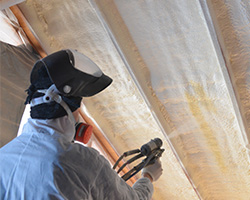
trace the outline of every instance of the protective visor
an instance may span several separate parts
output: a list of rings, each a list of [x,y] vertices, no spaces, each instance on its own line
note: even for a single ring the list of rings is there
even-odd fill
[[[48,73],[51,80],[55,85],[59,92],[65,96],[85,97],[92,96],[102,91],[112,83],[112,79],[104,74],[96,64],[84,55],[74,50],[63,50],[54,53],[36,62],[31,73],[31,83],[35,82],[39,74],[38,72],[41,67],[45,67]]]

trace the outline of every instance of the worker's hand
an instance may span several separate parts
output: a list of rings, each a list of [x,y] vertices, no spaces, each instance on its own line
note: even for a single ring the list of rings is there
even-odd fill
[[[148,173],[151,176],[153,181],[157,181],[162,174],[162,170],[163,171],[160,159],[157,159],[154,164],[149,165],[146,167],[142,169],[142,176],[148,177],[147,176]]]

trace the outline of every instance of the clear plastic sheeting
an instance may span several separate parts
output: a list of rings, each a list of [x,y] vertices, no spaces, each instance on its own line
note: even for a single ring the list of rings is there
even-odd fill
[[[0,41],[6,43],[10,44],[14,46],[18,46],[23,44],[23,42],[20,37],[18,32],[15,30],[22,30],[18,28],[20,27],[17,21],[17,19],[14,19],[14,14],[9,10],[11,9],[8,9],[0,11]]]
[[[163,139],[165,151],[162,158],[164,174],[155,184],[154,200],[215,199],[226,200],[235,199],[248,200],[250,195],[250,165],[248,151],[246,147],[249,121],[248,115],[249,79],[249,41],[250,30],[249,3],[245,1],[240,2],[232,0],[226,1],[215,1],[195,0],[191,1],[181,0],[177,1],[167,0],[154,1],[150,0],[141,1],[103,0],[99,1],[91,0],[72,1],[60,0],[29,0],[20,7],[48,53],[64,48],[70,48],[75,49],[91,58],[102,70],[114,80],[111,86],[103,92],[93,97],[82,100],[88,111],[96,122],[119,153],[138,148],[152,138],[159,137]]]
[[[29,74],[32,68],[33,63],[39,58],[36,54],[32,54],[29,49],[22,45],[16,47],[9,44],[4,43],[0,42],[0,59],[1,63],[0,68],[0,131],[0,147],[4,146],[7,143],[16,137],[20,121],[25,107],[24,103],[26,96],[25,90],[29,87]]]
[[[2,10],[14,5],[22,2],[26,0],[1,0],[0,3],[0,9]]]

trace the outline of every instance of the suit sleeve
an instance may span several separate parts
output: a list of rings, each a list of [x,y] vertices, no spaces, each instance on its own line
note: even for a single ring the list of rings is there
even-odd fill
[[[152,198],[153,190],[153,186],[151,182],[148,178],[141,178],[131,187],[121,178],[118,175],[111,167],[107,160],[102,156],[99,155],[99,162],[103,164],[102,165],[100,170],[96,177],[96,179],[94,182],[94,186],[91,191],[94,200],[95,199],[120,200],[149,200]]]

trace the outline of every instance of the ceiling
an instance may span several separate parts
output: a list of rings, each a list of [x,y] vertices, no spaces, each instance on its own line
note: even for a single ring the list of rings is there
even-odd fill
[[[233,0],[180,0],[176,1],[168,0],[128,0],[124,1],[120,0],[28,0],[19,6],[45,50],[48,54],[61,49],[69,48],[76,49],[89,57],[108,75],[113,78],[113,84],[103,92],[91,98],[84,98],[83,102],[89,114],[95,121],[119,154],[129,150],[139,148],[143,144],[158,136],[164,141],[165,152],[161,158],[164,172],[159,181],[154,183],[155,191],[153,198],[157,200],[178,200],[213,199],[224,200],[234,199],[249,200],[250,194],[250,154],[249,150],[250,130],[250,4],[248,0],[237,1]]]

